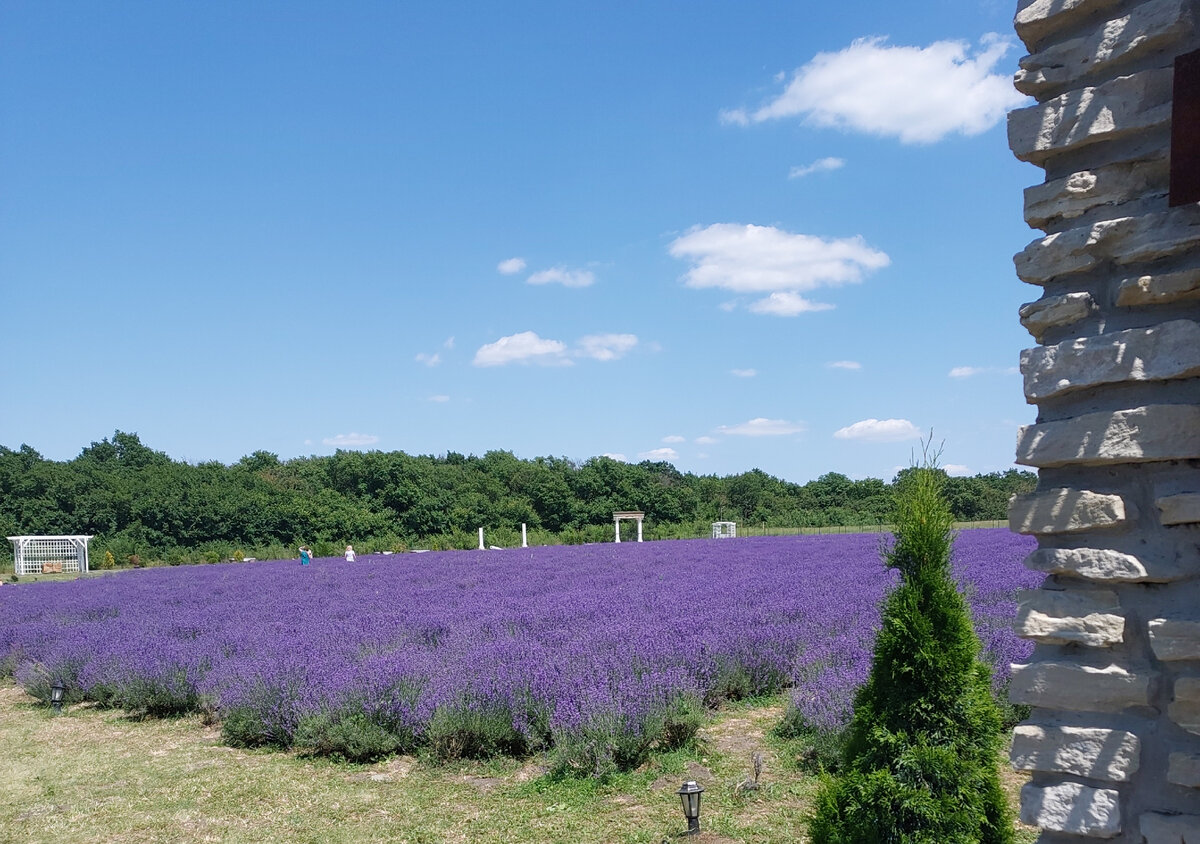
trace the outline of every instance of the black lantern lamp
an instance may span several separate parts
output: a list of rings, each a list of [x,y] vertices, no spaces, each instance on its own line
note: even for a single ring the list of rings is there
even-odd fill
[[[699,819],[701,794],[705,790],[694,781],[685,781],[677,792],[681,799],[683,811],[688,823],[688,835],[695,835],[700,833]]]
[[[51,688],[51,692],[50,701],[55,714],[61,714],[62,712],[65,693],[65,688],[61,681],[56,681]]]

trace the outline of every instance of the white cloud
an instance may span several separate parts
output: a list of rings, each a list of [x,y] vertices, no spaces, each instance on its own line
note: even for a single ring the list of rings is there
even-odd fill
[[[953,476],[968,476],[972,474],[967,466],[960,464],[946,464],[942,467],[947,474]]]
[[[585,336],[578,341],[578,348],[575,354],[601,361],[609,361],[617,359],[623,356],[637,345],[638,339],[634,334],[600,334]]]
[[[419,353],[415,356],[415,360],[424,364],[429,367],[437,366],[441,361],[439,353],[428,354],[424,353]]]
[[[618,453],[609,453],[605,452],[601,456],[620,462],[627,462],[626,454]]]
[[[673,444],[682,443],[686,441],[685,437],[678,435],[669,435],[662,438],[661,442]]]
[[[639,453],[638,458],[642,460],[661,461],[673,461],[678,459],[678,454],[675,449],[667,447],[663,447]]]
[[[438,403],[444,403],[450,401],[450,396],[442,394],[437,395],[433,395],[428,398],[428,401]]]
[[[827,367],[835,369],[850,370],[861,370],[863,366],[859,362],[848,360],[843,360],[839,361],[828,362]]]
[[[378,436],[352,432],[348,434],[339,434],[332,437],[324,438],[321,442],[327,446],[332,446],[340,448],[346,448],[370,445],[377,443],[380,440]]]
[[[697,444],[706,445],[710,445],[719,442],[717,439],[710,436],[704,436],[696,437],[694,441]]]
[[[796,71],[780,96],[756,110],[735,109],[721,113],[723,121],[740,125],[802,115],[812,124],[898,138],[903,143],[931,143],[954,133],[970,136],[982,133],[999,123],[1008,111],[1026,100],[1012,88],[1011,72],[993,72],[1015,42],[996,34],[983,35],[975,49],[965,41],[937,41],[926,47],[890,46],[883,37],[862,38],[835,53],[820,53]]]
[[[837,157],[826,157],[817,160],[808,165],[800,166],[794,166],[789,170],[788,178],[791,179],[803,178],[805,176],[820,172],[828,172],[842,168],[845,164],[845,160]]]
[[[951,369],[948,374],[948,377],[955,378],[966,378],[981,374],[986,371],[982,368],[969,366],[958,366]]]
[[[527,283],[537,285],[552,283],[560,283],[567,287],[587,287],[594,283],[595,279],[594,273],[586,270],[569,270],[563,267],[556,267],[534,273],[527,279]]]
[[[827,309],[831,306],[808,301],[798,294],[820,288],[860,282],[866,273],[890,265],[890,258],[883,252],[869,247],[861,236],[833,239],[793,233],[769,226],[720,223],[691,229],[668,246],[669,255],[693,264],[683,277],[686,286],[694,288],[718,288],[740,293],[772,293],[749,307],[753,312],[780,315],[794,315],[806,311]]]
[[[497,266],[497,271],[502,274],[507,275],[517,274],[526,268],[526,261],[520,257],[513,257],[500,261]]]
[[[757,376],[757,370],[753,368],[747,368],[743,369],[732,369],[731,374],[740,378],[751,378]]]
[[[493,343],[486,344],[478,349],[473,360],[473,364],[481,367],[506,365],[512,363],[536,363],[544,365],[570,365],[571,361],[566,356],[566,346],[560,341],[542,338],[532,331],[526,331],[501,338]]]
[[[835,306],[829,304],[813,302],[793,292],[774,292],[767,297],[751,303],[747,308],[754,313],[788,317],[797,315],[801,313],[828,310]]]
[[[455,345],[455,336],[450,336],[444,342],[442,346],[448,350],[452,350]]]
[[[912,439],[919,439],[921,434],[918,428],[911,422],[905,419],[890,419],[882,420],[870,418],[840,429],[834,433],[834,437],[841,439],[858,440],[873,442],[897,442]]]
[[[746,422],[730,426],[721,426],[717,428],[718,432],[727,435],[754,436],[775,436],[802,433],[806,427],[801,423],[794,423],[780,419],[775,420],[758,417]]]

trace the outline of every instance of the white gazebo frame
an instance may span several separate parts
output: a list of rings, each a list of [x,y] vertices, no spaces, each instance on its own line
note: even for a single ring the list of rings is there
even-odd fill
[[[718,521],[712,523],[712,539],[736,538],[737,534],[736,527],[736,523],[731,521]]]
[[[43,535],[41,536],[12,536],[6,538],[13,544],[14,558],[14,574],[18,576],[42,573],[47,563],[59,563],[63,573],[81,573],[89,571],[88,542],[93,537],[89,535]]]
[[[643,526],[644,512],[640,511],[617,511],[613,513],[615,532],[615,542],[621,543],[620,523],[623,519],[636,521],[637,527],[637,543],[643,542]]]

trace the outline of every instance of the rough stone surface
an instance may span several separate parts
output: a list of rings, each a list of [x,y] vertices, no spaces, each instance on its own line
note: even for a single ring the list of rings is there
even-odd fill
[[[1171,320],[1152,327],[1133,329],[1074,339],[1053,345],[1023,350],[1020,361],[1026,397],[1032,403],[1073,391],[1109,383],[1157,381],[1200,376],[1200,324],[1192,320]]]
[[[1028,188],[1024,192],[1024,210],[1026,222],[1033,228],[1047,228],[1050,224],[1070,221],[1096,209],[1107,209],[1105,216],[1112,218],[1130,215],[1114,213],[1134,200],[1166,195],[1168,188],[1168,166],[1165,158],[1120,163],[1092,170],[1079,171],[1068,176]]]
[[[1014,19],[1014,26],[1018,35],[1031,50],[1037,42],[1055,31],[1070,25],[1077,20],[1098,9],[1107,9],[1118,5],[1120,0],[1028,0],[1020,3],[1018,11]]]
[[[1072,90],[1042,103],[1010,112],[1008,118],[1009,146],[1018,159],[1038,164],[1044,164],[1051,156],[1096,142],[1111,140],[1153,128],[1168,125],[1171,117],[1172,72],[1170,68],[1148,70],[1116,78],[1097,86]]]
[[[1194,788],[1200,788],[1200,754],[1172,753],[1169,758],[1168,771],[1168,781],[1174,784]]]
[[[1168,708],[1168,715],[1177,724],[1190,732],[1200,735],[1200,677],[1184,677],[1176,680],[1174,688],[1174,699]]]
[[[1023,590],[1018,596],[1019,606],[1014,626],[1018,636],[1048,644],[1065,644],[1074,643],[1091,647],[1108,647],[1123,641],[1126,620],[1120,609],[1117,594],[1110,590],[1079,592],[1042,590]]]
[[[1096,307],[1093,297],[1088,292],[1075,292],[1063,295],[1046,297],[1035,302],[1022,305],[1019,312],[1021,322],[1034,338],[1040,341],[1047,329],[1071,324],[1085,318],[1093,313]]]
[[[1145,844],[1200,844],[1200,815],[1172,815],[1161,813],[1149,812],[1142,815],[1139,820],[1139,831]]]
[[[1054,549],[1044,548],[1035,550],[1024,560],[1024,565],[1030,569],[1051,574],[1075,575],[1092,581],[1116,583],[1129,582],[1168,582],[1189,576],[1192,572],[1176,560],[1164,561],[1156,558],[1142,559],[1130,554],[1108,549],[1083,548],[1079,549]]]
[[[1116,782],[1129,781],[1138,770],[1140,763],[1140,739],[1132,733],[1120,730],[1055,725],[1023,724],[1015,729],[1010,756],[1012,765],[1018,770],[1068,774],[1088,778]]]
[[[1190,6],[1182,0],[1155,0],[1138,5],[1131,13],[1094,28],[1085,36],[1053,43],[1044,50],[1021,60],[1021,67],[1014,80],[1015,87],[1022,92],[1035,96],[1043,95],[1053,89],[1104,70],[1136,56],[1167,46],[1189,32],[1191,24]]]
[[[1136,518],[1136,508],[1121,496],[1071,488],[1055,488],[1044,491],[1014,495],[1009,504],[1009,520],[1011,529],[1021,534],[1053,534],[1074,533],[1098,529],[1123,527]]]
[[[1105,220],[1055,233],[1034,241],[1013,258],[1017,274],[1026,283],[1043,285],[1059,278],[1095,269],[1107,261],[1123,266],[1166,258],[1190,252],[1200,245],[1200,207],[1189,205],[1153,214]]]
[[[1019,430],[1016,463],[1042,468],[1076,465],[1100,465],[1200,458],[1200,405],[1153,405],[1129,410],[1091,413],[1064,420],[1027,426]]]
[[[1167,304],[1182,301],[1200,300],[1200,268],[1170,273],[1147,275],[1124,279],[1119,286],[1116,303],[1120,307],[1131,307],[1148,305]]]
[[[1098,838],[1113,838],[1120,834],[1122,826],[1119,805],[1119,794],[1116,790],[1092,788],[1073,782],[1064,783],[1042,787],[1031,783],[1024,786],[1021,792],[1021,821],[1053,831]]]
[[[1175,525],[1200,523],[1200,493],[1183,493],[1155,499],[1155,504],[1161,514],[1160,522],[1164,525]]]
[[[1168,661],[1196,659],[1200,661],[1200,618],[1181,619],[1177,618],[1155,618],[1148,622],[1149,637],[1154,654],[1159,660]]]
[[[1013,666],[1009,693],[1011,702],[1053,709],[1098,712],[1120,712],[1130,707],[1149,705],[1149,675],[1143,671],[1132,672],[1116,664],[1098,668],[1067,662],[1055,662],[1045,661]]]

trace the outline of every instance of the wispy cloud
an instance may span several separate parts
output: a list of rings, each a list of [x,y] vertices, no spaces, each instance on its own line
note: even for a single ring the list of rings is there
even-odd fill
[[[379,440],[378,436],[353,432],[346,434],[339,434],[332,437],[323,438],[322,443],[327,446],[331,446],[339,448],[348,448],[359,447],[376,444]]]
[[[675,444],[682,443],[686,441],[685,437],[678,435],[669,435],[663,437],[661,441],[664,443]]]
[[[747,368],[743,369],[732,369],[731,374],[739,378],[753,378],[758,374],[756,369],[752,368]]]
[[[949,463],[942,466],[943,470],[949,475],[962,477],[963,476],[968,476],[972,474],[966,465]]]
[[[519,273],[526,268],[526,262],[524,258],[518,257],[513,257],[499,262],[497,266],[497,271],[502,274],[507,275],[511,275]]]
[[[428,398],[428,402],[441,403],[445,403],[450,401],[450,396],[443,394],[439,394],[437,395],[433,395]]]
[[[440,353],[435,353],[430,354],[424,353],[419,353],[415,356],[415,360],[429,367],[437,366],[441,362]]]
[[[861,363],[849,360],[840,360],[827,363],[827,368],[858,371],[862,369]]]
[[[948,372],[948,377],[955,378],[968,378],[982,373],[985,371],[983,368],[970,366],[958,366],[953,368]]]
[[[697,437],[694,441],[696,444],[707,445],[715,444],[720,441],[710,436],[705,435]]]
[[[561,341],[541,338],[531,330],[503,337],[492,343],[481,346],[474,356],[473,365],[483,367],[500,366],[513,363],[568,366],[572,363],[566,355],[567,347]]]
[[[814,125],[898,138],[903,143],[932,143],[954,133],[969,136],[979,134],[998,124],[1009,110],[1026,100],[1012,88],[1011,72],[995,70],[1014,43],[1013,39],[992,33],[982,37],[976,47],[964,41],[937,41],[926,47],[890,46],[884,37],[860,38],[838,52],[820,53],[794,73],[781,94],[758,109],[731,109],[721,113],[723,122],[742,125],[790,117],[802,117]]]
[[[778,436],[802,433],[805,429],[804,423],[796,423],[781,419],[771,419],[759,417],[746,422],[717,428],[718,433],[737,436]]]
[[[921,438],[921,431],[908,419],[888,419],[882,420],[870,418],[852,424],[835,432],[833,436],[840,439],[857,440],[872,442],[896,442]]]
[[[450,335],[444,342],[442,346],[448,350],[452,350],[455,345],[455,337]]]
[[[637,336],[632,334],[598,334],[583,337],[579,340],[576,352],[578,356],[604,361],[615,360],[623,356],[637,346],[638,342]]]
[[[625,454],[621,453],[612,453],[605,452],[601,456],[623,463],[628,461]]]
[[[675,449],[667,447],[663,447],[639,453],[637,457],[641,460],[660,461],[674,461],[678,459],[678,454]]]
[[[590,271],[577,269],[573,270],[559,266],[533,273],[527,280],[528,284],[537,285],[559,283],[566,287],[579,288],[590,286],[595,282],[595,275]]]
[[[888,266],[891,260],[886,254],[867,245],[861,236],[833,239],[789,232],[770,226],[719,223],[692,229],[671,243],[667,249],[673,257],[690,262],[692,266],[683,277],[686,286],[694,288],[717,288],[739,293],[766,293],[770,295],[751,304],[750,310],[758,313],[793,316],[803,312],[828,309],[829,305],[810,301],[799,294],[820,288],[860,282],[867,273]]]
[[[842,168],[845,164],[844,159],[833,157],[826,157],[817,160],[808,165],[800,166],[794,166],[789,170],[788,179],[798,179],[816,173],[833,171]]]

